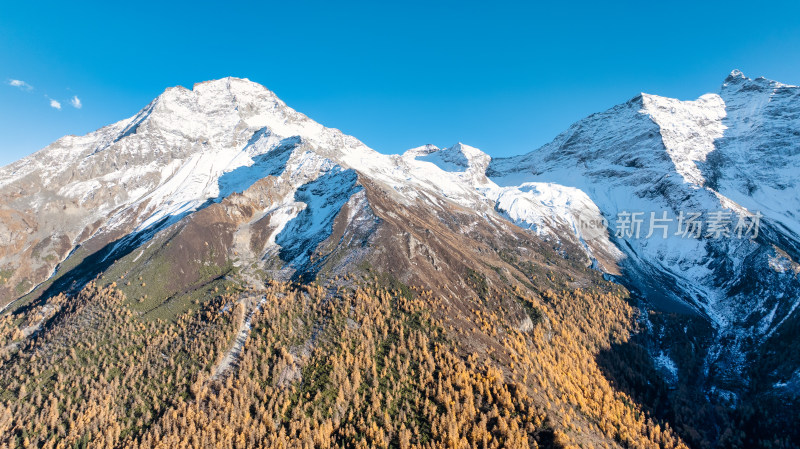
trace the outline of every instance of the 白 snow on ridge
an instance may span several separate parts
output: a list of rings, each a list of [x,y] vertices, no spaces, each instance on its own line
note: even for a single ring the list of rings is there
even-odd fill
[[[360,229],[348,238],[368,241],[376,220],[362,187],[366,183],[377,186],[398,205],[468,211],[493,226],[512,223],[549,242],[574,244],[583,249],[586,264],[618,278],[658,309],[706,316],[720,335],[735,343],[714,352],[738,369],[747,350],[744,338],[751,333],[758,342],[767,339],[796,311],[799,289],[796,270],[775,267],[793,266],[800,255],[800,199],[797,174],[800,121],[800,89],[760,78],[752,81],[736,70],[725,81],[720,92],[685,101],[644,94],[574,124],[548,144],[525,155],[495,160],[479,149],[460,143],[446,149],[427,144],[398,155],[381,154],[338,130],[324,127],[284,104],[271,90],[245,79],[229,78],[196,84],[192,89],[170,88],[134,116],[83,136],[66,136],[37,153],[0,170],[0,270],[14,267],[0,288],[0,303],[4,306],[48,279],[67,258],[81,248],[87,253],[109,246],[104,258],[111,260],[203,209],[228,200],[227,210],[248,215],[232,217],[237,267],[266,264],[277,273],[319,269],[321,263],[309,255],[335,233],[344,242],[346,231],[334,231],[340,210],[348,209],[346,223]],[[731,211],[733,217],[764,214],[759,238],[682,238],[671,229],[666,238],[633,238],[620,235],[617,217],[624,212],[665,213],[672,217],[691,212]]]

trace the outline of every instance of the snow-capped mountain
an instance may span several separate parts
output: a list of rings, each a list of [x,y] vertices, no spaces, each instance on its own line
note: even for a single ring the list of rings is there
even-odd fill
[[[623,268],[624,281],[637,289],[657,308],[676,311],[687,306],[706,316],[719,334],[719,344],[710,352],[708,364],[724,363],[728,374],[742,370],[752,347],[769,339],[796,310],[800,297],[797,226],[798,197],[797,178],[800,120],[799,88],[759,78],[752,81],[736,70],[725,81],[719,94],[708,94],[690,102],[642,94],[628,102],[578,122],[546,146],[523,156],[494,160],[489,168],[489,179],[513,191],[531,181],[553,183],[583,192],[605,217],[615,244],[624,256],[617,259]],[[687,236],[681,219],[697,213],[705,228]],[[638,237],[631,228],[630,213],[641,213],[642,229]],[[524,214],[515,211],[516,219],[525,221]],[[723,224],[723,232],[709,228]],[[541,214],[533,213],[533,222]]]
[[[135,236],[140,241],[191,213],[231,195],[245,191],[258,180],[271,175],[281,179],[281,201],[270,204],[262,216],[270,216],[276,237],[286,223],[297,216],[306,204],[295,200],[295,194],[325,174],[331,185],[339,185],[339,178],[350,180],[354,169],[393,191],[405,202],[427,195],[431,198],[444,197],[475,209],[490,211],[491,206],[461,175],[442,171],[436,165],[406,157],[382,155],[335,129],[328,129],[286,106],[270,90],[246,80],[228,78],[196,85],[193,90],[171,87],[131,119],[124,120],[83,137],[68,136],[37,153],[1,170],[0,185],[4,200],[2,265],[8,267],[4,286],[3,303],[23,294],[53,275],[53,270],[75,249],[93,239],[107,244],[124,236]],[[326,211],[337,214],[338,208]]]
[[[429,144],[398,155],[383,155],[335,129],[326,128],[290,108],[264,87],[244,79],[228,78],[195,85],[193,89],[170,88],[134,116],[82,137],[66,136],[36,154],[0,169],[0,304],[4,308],[22,296],[29,300],[76,287],[116,264],[158,260],[159,254],[194,263],[210,250],[221,265],[228,260],[252,280],[264,271],[280,278],[343,274],[365,261],[426,285],[443,295],[467,292],[448,277],[466,261],[512,240],[518,251],[532,251],[543,242],[638,291],[644,307],[704,317],[717,335],[705,361],[708,373],[724,371],[730,390],[747,383],[746,368],[753,353],[792,322],[800,297],[800,233],[797,164],[800,153],[800,89],[760,78],[753,80],[734,70],[718,92],[688,102],[645,94],[578,122],[543,147],[515,158],[493,159],[481,150],[459,143],[444,150]],[[205,262],[175,270],[182,283],[196,282]],[[665,366],[671,363],[668,344],[653,355]],[[704,226],[696,236],[686,223],[696,213]],[[773,375],[780,381],[793,378],[784,368]],[[639,233],[630,226],[641,219]],[[723,231],[710,229],[712,219]]]

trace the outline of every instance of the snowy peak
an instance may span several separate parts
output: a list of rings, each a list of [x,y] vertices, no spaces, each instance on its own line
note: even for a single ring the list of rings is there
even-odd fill
[[[640,211],[645,214],[665,211],[676,216],[682,211],[708,214],[718,210],[727,210],[735,216],[745,216],[760,211],[768,221],[786,232],[788,242],[795,241],[800,232],[796,211],[800,208],[796,170],[798,165],[797,134],[800,129],[800,89],[763,79],[751,80],[734,71],[719,94],[707,94],[691,102],[646,94],[577,122],[548,145],[522,156],[493,160],[489,172],[490,180],[509,189],[534,182],[556,184],[584,191],[609,223],[609,231],[615,235],[616,219],[621,212]],[[684,289],[677,296],[700,298],[696,307],[722,324],[745,319],[752,309],[733,310],[735,302],[754,304],[760,298],[743,296],[734,301],[721,301],[717,298],[726,297],[729,286],[718,283],[718,279],[732,279],[738,276],[706,262],[712,258],[723,259],[744,274],[743,261],[734,251],[771,252],[771,247],[754,250],[747,241],[731,240],[723,252],[703,240],[637,239],[617,239],[616,245],[626,253],[629,277],[649,278],[653,272],[665,273]],[[790,252],[794,243],[777,245]],[[759,255],[759,263],[768,260]]]
[[[153,131],[172,137],[186,137],[205,138],[204,143],[226,145],[231,143],[228,136],[231,130],[259,129],[265,127],[282,136],[299,135],[311,138],[316,137],[323,132],[323,127],[290,108],[265,87],[245,79],[225,78],[196,84],[191,90],[178,86],[166,89],[151,105],[138,115],[138,126],[145,126]]]
[[[441,150],[436,146],[431,144],[427,144],[419,147],[412,148],[404,152],[402,156],[403,158],[414,159],[420,156],[424,156]]]
[[[138,114],[126,122],[123,130],[119,132],[111,144],[128,148],[118,148],[114,151],[136,151],[141,146],[135,135],[144,134],[143,140],[148,143],[157,143],[160,151],[165,147],[184,153],[215,151],[243,147],[258,132],[265,129],[278,138],[300,137],[314,146],[327,150],[327,157],[358,159],[365,157],[374,157],[378,154],[356,139],[332,128],[327,128],[289,107],[271,91],[257,83],[238,78],[225,78],[196,84],[191,90],[181,87],[169,88]]]
[[[723,82],[723,91],[727,88],[740,88],[745,86],[749,89],[753,90],[757,90],[760,88],[770,88],[793,87],[797,87],[762,77],[753,79],[748,77],[738,69],[734,69]]]
[[[737,69],[733,69],[724,81],[724,84],[735,83],[748,79],[743,73],[743,72]]]
[[[426,145],[422,147],[418,147],[407,151],[404,156],[413,158],[420,161],[424,161],[432,163],[444,171],[453,172],[468,172],[476,174],[484,174],[492,158],[482,151],[474,147],[459,142],[455,145],[449,148],[441,149],[432,145]]]
[[[723,195],[750,210],[759,210],[784,229],[800,238],[800,217],[796,214],[800,207],[800,197],[797,193],[800,186],[796,168],[800,163],[798,134],[800,134],[800,87],[785,84],[764,78],[750,79],[743,76],[733,78],[729,77],[721,88],[720,96],[724,101],[727,114],[723,121],[726,128],[723,138],[716,142],[716,149],[704,170],[712,186]]]
[[[774,99],[781,100],[787,97],[792,97],[796,100],[798,91],[800,90],[797,86],[786,84],[761,77],[753,79],[747,77],[739,71],[735,71],[725,79],[720,91],[720,95],[723,99],[728,109],[735,109],[746,108],[755,111],[764,107],[764,105]],[[790,104],[790,109],[794,109]]]
[[[181,87],[169,88],[132,117],[83,136],[67,136],[29,157],[0,169],[0,207],[31,214],[25,218],[0,219],[0,237],[6,228],[29,227],[30,233],[7,233],[6,252],[0,247],[0,267],[22,265],[15,273],[12,285],[29,286],[18,290],[0,287],[0,303],[17,296],[50,277],[60,262],[76,248],[95,238],[107,241],[127,235],[140,239],[176,222],[234,193],[241,193],[260,179],[278,175],[291,204],[291,192],[338,167],[390,171],[390,159],[368,148],[355,138],[319,124],[289,107],[263,86],[244,79],[226,78],[197,84],[191,90]],[[60,245],[55,253],[40,260],[28,255],[40,242],[58,239]]]

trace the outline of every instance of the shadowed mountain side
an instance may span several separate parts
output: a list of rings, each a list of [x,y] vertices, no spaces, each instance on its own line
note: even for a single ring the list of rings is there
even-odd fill
[[[260,179],[269,176],[279,177],[285,170],[287,162],[296,148],[300,145],[301,141],[300,137],[292,137],[281,140],[275,148],[266,153],[254,156],[252,165],[246,165],[222,174],[218,180],[219,194],[214,202],[218,202],[233,193],[242,193]],[[263,129],[254,135],[242,151],[245,152],[266,134],[267,130]]]
[[[313,278],[315,274],[313,270],[309,271],[314,262],[311,258],[316,251],[317,246],[332,234],[334,220],[348,200],[362,189],[356,183],[358,178],[355,171],[335,168],[316,179],[299,187],[294,196],[295,201],[305,204],[305,208],[289,221],[275,238],[275,243],[280,246],[279,257],[291,268],[295,269],[300,276]]]

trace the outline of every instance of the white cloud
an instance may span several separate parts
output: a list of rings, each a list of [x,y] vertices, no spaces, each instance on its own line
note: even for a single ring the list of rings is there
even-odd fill
[[[25,90],[31,91],[34,88],[29,84],[24,81],[15,79],[9,79],[8,81],[8,85],[15,87]]]
[[[21,90],[30,91],[34,90],[33,86],[22,80],[16,79],[8,79],[6,83],[7,85],[21,89]],[[62,103],[59,101],[51,98],[45,93],[43,95],[49,102],[50,107],[58,110],[62,110]],[[73,107],[77,109],[81,109],[83,105],[81,100],[77,95],[73,95],[73,97],[69,99],[69,104]]]

